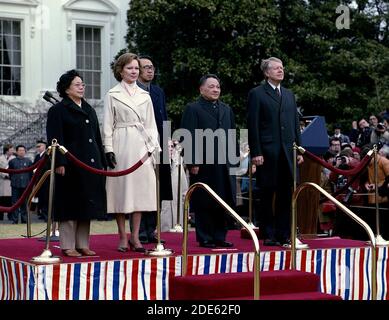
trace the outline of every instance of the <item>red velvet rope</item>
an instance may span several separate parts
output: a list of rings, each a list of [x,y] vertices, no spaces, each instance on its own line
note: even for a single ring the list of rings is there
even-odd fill
[[[372,158],[374,154],[373,152],[371,156],[367,155],[362,159],[358,166],[352,169],[348,170],[344,170],[337,168],[320,158],[310,152],[306,150],[303,154],[303,155],[320,164],[324,167],[336,173],[337,174],[348,176],[352,176],[358,173],[363,169],[365,168]]]
[[[125,170],[119,171],[107,171],[91,167],[86,164],[82,162],[73,155],[68,151],[65,155],[68,159],[80,167],[92,173],[106,176],[113,177],[123,176],[131,173],[138,169],[138,168],[144,164],[151,155],[151,154],[152,153],[148,152],[144,155],[142,159],[141,159],[131,167]]]
[[[45,157],[42,157],[39,161],[32,165],[32,166],[21,169],[8,169],[0,168],[0,172],[11,174],[17,174],[24,173],[32,171],[38,167]]]
[[[360,172],[353,176],[349,180],[342,188],[331,194],[331,195],[335,197],[343,193],[355,182],[357,178],[359,178],[361,174],[365,171],[369,163],[370,162],[366,162],[366,165],[362,168]],[[329,199],[325,198],[320,200],[320,203],[322,203],[328,200]]]
[[[48,159],[48,155],[46,153],[45,155],[42,159],[37,162],[38,165],[37,169],[29,183],[27,187],[24,191],[22,195],[15,204],[10,207],[4,207],[0,206],[0,212],[11,212],[15,211],[18,207],[20,207],[32,190],[33,187],[40,176],[41,171],[45,164]]]

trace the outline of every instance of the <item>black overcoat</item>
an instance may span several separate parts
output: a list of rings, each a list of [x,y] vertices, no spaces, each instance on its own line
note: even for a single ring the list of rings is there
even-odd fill
[[[221,153],[218,153],[218,145],[215,142],[214,155],[214,164],[206,164],[207,150],[206,139],[203,139],[201,147],[201,139],[196,139],[195,130],[200,129],[204,130],[209,129],[213,132],[218,129],[224,132],[225,136],[228,137],[228,130],[235,129],[235,118],[232,109],[227,105],[220,101],[217,102],[218,111],[215,116],[212,112],[213,104],[201,97],[197,101],[187,105],[182,116],[181,127],[188,130],[192,136],[191,151],[191,157],[189,166],[194,165],[199,166],[199,171],[198,175],[190,175],[190,183],[202,182],[208,185],[224,200],[232,206],[234,206],[236,201],[236,176],[230,174],[230,169],[240,164],[238,163],[232,163],[232,158],[227,156],[230,151],[235,157],[239,155],[236,141],[230,141],[230,145],[226,143],[222,145]],[[193,211],[202,211],[211,209],[216,207],[220,207],[212,198],[202,191],[194,191],[191,204]],[[219,160],[224,160],[225,164],[218,164]],[[187,144],[183,141],[184,153]],[[202,157],[198,150],[202,151]],[[187,160],[188,153],[185,157]]]
[[[47,120],[47,138],[50,145],[53,139],[55,139],[77,158],[88,165],[98,169],[102,169],[106,166],[101,136],[97,116],[95,110],[83,99],[81,108],[68,98],[64,98],[63,100],[49,109]],[[86,220],[102,217],[106,212],[106,202],[105,177],[100,175],[96,175],[82,169],[67,160],[67,159],[57,151],[56,156],[56,167],[65,166],[65,176],[56,175],[55,187],[54,214],[55,221],[80,220]]]
[[[274,89],[266,81],[265,83],[250,90],[248,97],[248,137],[251,157],[264,156],[264,165],[258,166],[257,175],[260,186],[276,186],[277,182],[278,168],[278,162],[281,152],[285,154],[292,177],[293,169],[293,143],[295,142],[300,146],[300,135],[299,120],[295,98],[292,92],[281,86],[281,100],[277,95]]]

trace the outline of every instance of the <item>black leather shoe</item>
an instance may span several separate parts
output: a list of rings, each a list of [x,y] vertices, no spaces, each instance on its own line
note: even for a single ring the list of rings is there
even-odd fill
[[[288,239],[285,240],[281,242],[283,247],[291,247],[291,241]]]
[[[265,239],[263,243],[264,246],[279,246],[281,245],[280,242],[277,241],[273,239]]]
[[[233,243],[226,241],[215,241],[215,243],[216,247],[220,247],[225,248],[233,247]]]
[[[214,243],[210,241],[202,241],[204,242],[200,242],[200,246],[202,247],[209,248],[216,248],[216,247],[215,243]]]
[[[130,241],[129,240],[129,244],[132,251],[140,253],[145,253],[146,251],[147,250],[143,247],[135,247],[135,245]]]

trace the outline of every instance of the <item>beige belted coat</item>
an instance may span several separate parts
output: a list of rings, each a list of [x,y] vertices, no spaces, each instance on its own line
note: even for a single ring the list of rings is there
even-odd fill
[[[126,91],[124,83],[119,83],[106,94],[104,105],[103,134],[103,141],[105,152],[114,152],[117,162],[115,171],[124,170],[132,166],[137,162],[145,155],[147,151],[154,152],[159,152],[158,135],[151,98],[148,92],[138,87],[132,96]],[[157,207],[156,194],[156,177],[154,169],[153,157],[150,157],[145,163],[134,172],[125,176],[119,177],[108,177],[106,182],[107,200],[107,213],[129,213],[141,211],[156,211]]]

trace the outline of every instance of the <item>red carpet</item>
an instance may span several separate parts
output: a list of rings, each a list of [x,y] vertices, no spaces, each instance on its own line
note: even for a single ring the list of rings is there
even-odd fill
[[[55,255],[61,256],[64,263],[88,261],[115,260],[141,258],[145,257],[143,254],[130,251],[123,253],[117,251],[118,239],[118,235],[114,234],[107,235],[95,235],[91,236],[90,248],[96,252],[98,256],[90,257],[71,258],[63,256],[59,248],[59,242],[50,243],[51,252]],[[45,246],[45,242],[38,241],[38,238],[24,239],[0,239],[0,256],[7,257],[16,260],[27,262],[33,257],[41,254]],[[194,232],[189,232],[189,240],[188,251],[190,255],[215,253],[254,252],[254,247],[252,241],[247,239],[241,239],[239,230],[228,231],[227,240],[234,243],[234,248],[224,249],[208,249],[200,247],[196,241]],[[361,241],[350,240],[334,237],[330,238],[311,239],[303,241],[309,245],[310,249],[335,248],[343,248],[366,247],[365,242]],[[165,248],[174,250],[174,255],[181,255],[182,249],[182,234],[172,233],[162,233],[161,239],[166,240]],[[285,248],[277,247],[261,246],[261,251],[276,251],[285,250]],[[151,249],[155,248],[155,244],[147,244],[144,248]]]
[[[143,254],[132,252],[121,253],[117,251],[118,234],[91,236],[91,249],[96,251],[98,255],[93,257],[70,258],[62,256],[58,242],[51,243],[52,254],[63,257],[63,263],[52,266],[29,266],[18,261],[29,263],[32,258],[38,256],[44,251],[45,243],[36,238],[30,239],[0,239],[0,258],[4,261],[0,267],[0,295],[9,299],[56,300],[89,300],[93,299],[116,300],[164,300],[170,297],[177,299],[253,299],[253,273],[246,273],[252,263],[253,242],[248,239],[241,239],[240,230],[228,231],[227,240],[234,243],[234,248],[222,249],[207,249],[199,247],[195,239],[195,232],[190,232],[188,245],[190,275],[184,279],[180,276],[180,258],[182,250],[182,234],[172,233],[163,233],[162,238],[166,241],[165,248],[174,250],[175,257],[166,259],[155,259]],[[367,271],[369,262],[366,258],[370,249],[364,241],[347,240],[335,237],[302,240],[310,246],[296,257],[301,270],[317,273],[320,278],[320,287],[323,292],[341,295],[344,300],[370,298],[369,280]],[[289,267],[290,255],[288,248],[261,246],[261,265],[265,271],[261,273],[261,299],[283,300],[304,299],[340,299],[335,296],[326,295],[318,292],[319,278],[313,274],[274,270],[284,270]],[[380,269],[385,270],[387,252],[383,249],[378,251]],[[348,278],[341,273],[347,260],[354,275]],[[377,288],[384,288],[378,293],[382,300],[387,295],[385,278]],[[144,245],[148,249],[153,249],[155,244]]]
[[[172,279],[170,294],[170,300],[246,300],[253,299],[253,292],[254,288],[253,273],[240,272],[242,273],[217,274],[209,275],[195,275],[183,277],[176,277]],[[318,275],[299,271],[285,270],[283,271],[275,271],[261,272],[260,297],[265,300],[341,300],[341,297],[319,293],[319,284],[320,280]]]

